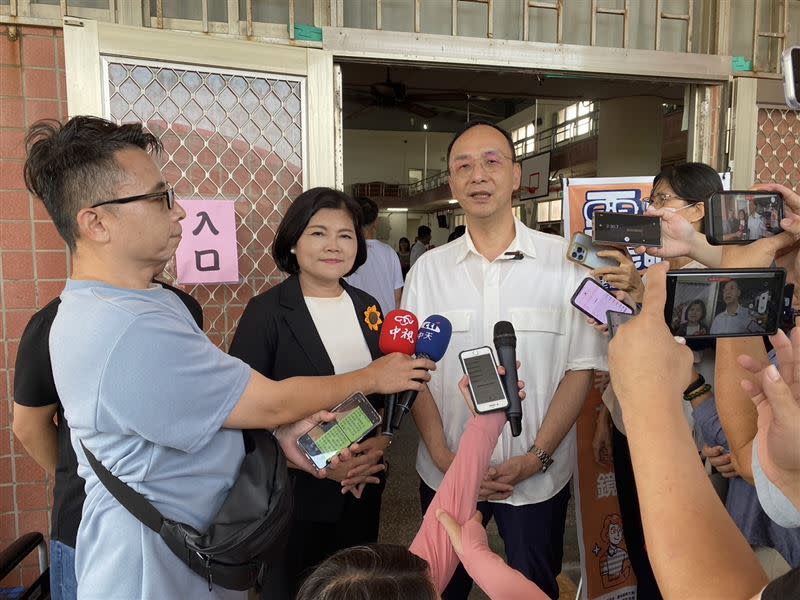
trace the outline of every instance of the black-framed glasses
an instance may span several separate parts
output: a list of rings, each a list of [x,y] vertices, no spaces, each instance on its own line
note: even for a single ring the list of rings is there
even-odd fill
[[[156,199],[165,200],[168,210],[172,210],[174,206],[174,188],[168,187],[166,189],[151,193],[103,201],[91,205],[91,208],[95,208],[109,204],[123,204],[141,200],[154,200]]]

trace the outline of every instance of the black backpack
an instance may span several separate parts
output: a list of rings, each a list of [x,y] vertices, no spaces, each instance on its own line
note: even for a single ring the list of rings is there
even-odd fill
[[[291,484],[288,477],[286,459],[273,435],[265,430],[244,430],[243,434],[246,452],[239,474],[226,499],[206,532],[202,534],[187,524],[167,519],[144,497],[115,476],[81,443],[90,465],[107,490],[137,519],[161,536],[172,552],[196,573],[208,581],[209,591],[216,585],[233,590],[247,590],[256,584],[267,565],[283,552],[287,540],[292,511]]]

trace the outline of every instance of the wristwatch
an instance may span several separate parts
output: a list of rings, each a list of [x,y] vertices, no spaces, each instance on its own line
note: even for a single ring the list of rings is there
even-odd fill
[[[553,460],[551,456],[545,451],[541,449],[534,444],[530,448],[527,453],[533,453],[540,461],[542,465],[541,472],[543,473],[547,471],[549,467],[553,464]]]

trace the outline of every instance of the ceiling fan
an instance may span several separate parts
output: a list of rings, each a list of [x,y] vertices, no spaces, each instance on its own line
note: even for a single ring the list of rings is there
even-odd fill
[[[361,108],[346,116],[351,117],[372,107],[394,108],[403,110],[426,119],[431,118],[437,115],[437,111],[430,107],[423,104],[428,102],[462,100],[466,98],[466,94],[449,92],[441,93],[407,93],[407,87],[404,83],[391,80],[390,68],[386,68],[386,80],[370,84],[366,90],[363,85],[355,85],[345,86],[345,94],[351,99],[361,104]]]

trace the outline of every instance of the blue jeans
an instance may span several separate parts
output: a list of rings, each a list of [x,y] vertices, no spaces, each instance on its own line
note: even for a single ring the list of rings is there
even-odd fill
[[[50,551],[50,578],[51,596],[52,600],[76,600],[77,596],[77,583],[75,571],[75,549],[63,543],[56,540],[51,540]]]

